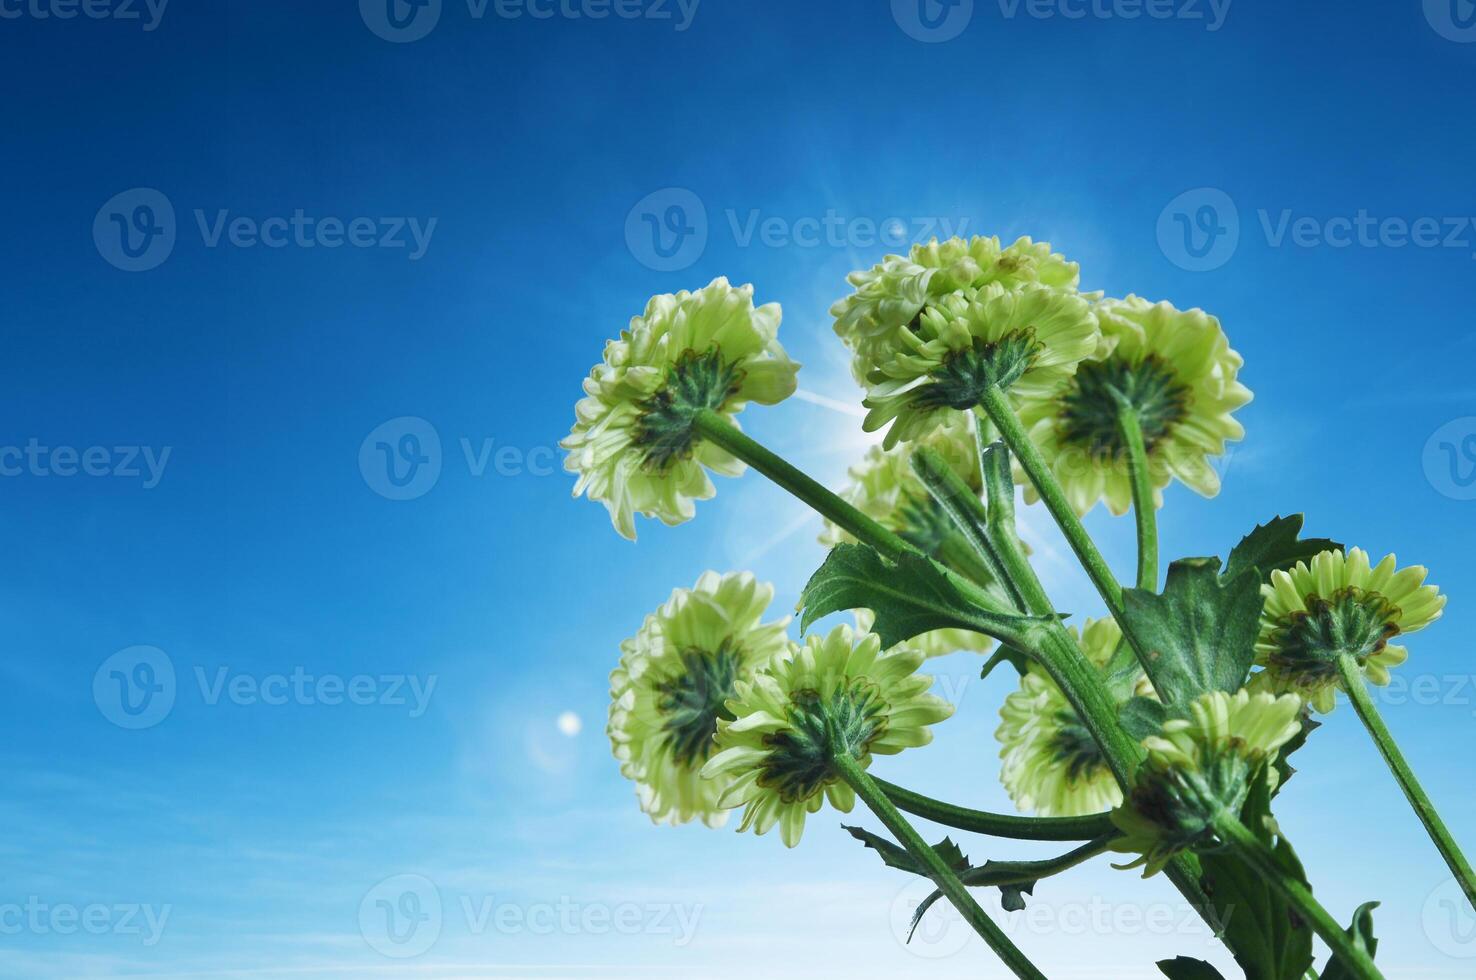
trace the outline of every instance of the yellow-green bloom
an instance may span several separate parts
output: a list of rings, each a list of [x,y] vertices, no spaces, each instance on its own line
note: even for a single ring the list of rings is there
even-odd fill
[[[880,358],[867,377],[865,430],[875,431],[891,423],[884,444],[890,446],[925,435],[952,410],[968,410],[978,404],[986,387],[997,386],[1017,399],[1042,396],[1069,378],[1081,360],[1096,352],[1101,336],[1090,304],[1078,294],[1030,284],[1011,291],[993,283],[982,288],[955,291],[928,304],[913,323],[898,329],[895,347]]]
[[[727,809],[718,802],[726,782],[699,778],[701,769],[711,756],[719,720],[729,716],[725,704],[741,680],[750,679],[758,668],[787,649],[787,618],[767,623],[760,622],[773,596],[773,586],[758,582],[751,573],[726,573],[705,572],[692,589],[675,589],[667,602],[647,618],[638,633],[623,642],[620,665],[611,675],[611,702],[607,732],[623,775],[635,782],[641,807],[656,822],[676,824],[700,818],[711,827],[726,821]]]
[[[1004,249],[997,237],[974,237],[967,240],[957,237],[913,246],[908,256],[890,255],[872,269],[853,272],[847,277],[855,292],[834,304],[830,311],[835,320],[835,330],[854,354],[853,373],[862,384],[880,359],[897,345],[900,329],[915,321],[925,305],[961,288],[979,289],[993,283],[1011,289],[1029,282],[1074,291],[1079,280],[1079,266],[1052,252],[1049,244],[1023,237]]]
[[[1001,745],[1001,779],[1012,800],[1021,810],[1044,816],[1075,816],[1103,812],[1121,803],[1122,794],[1104,754],[1060,688],[1038,665],[1032,663],[1021,677],[1019,689],[1007,696],[1000,712],[1002,721],[995,734]],[[1069,628],[1092,665],[1101,668],[1111,659],[1123,634],[1112,617],[1097,620],[1087,619],[1079,635],[1075,626]]]
[[[718,751],[703,769],[704,776],[726,781],[721,804],[746,807],[740,829],[763,834],[778,824],[784,844],[793,848],[801,838],[806,814],[817,812],[827,798],[841,812],[850,812],[855,794],[834,770],[833,759],[844,751],[866,769],[874,754],[891,754],[932,741],[928,727],[952,715],[953,706],[928,692],[933,678],[915,673],[924,660],[922,653],[903,644],[883,652],[877,635],[856,633],[842,624],[826,635],[810,634],[803,646],[795,645],[749,681],[738,683],[736,696],[727,704],[732,719],[719,722]]]
[[[1125,395],[1138,414],[1147,451],[1149,478],[1161,507],[1161,491],[1174,477],[1206,497],[1219,493],[1220,479],[1208,458],[1224,454],[1227,442],[1243,438],[1243,426],[1230,414],[1250,401],[1253,394],[1236,379],[1244,360],[1231,348],[1218,320],[1199,309],[1180,311],[1167,302],[1151,303],[1134,295],[1122,300],[1104,300],[1093,306],[1104,340],[1093,359],[1082,362],[1070,378],[1050,392],[1023,394],[1019,417],[1052,468],[1074,509],[1083,515],[1104,497],[1113,514],[1124,514],[1132,504],[1127,449],[1119,433],[1113,388]],[[1037,499],[1033,486],[1026,484],[1027,500]]]
[[[1265,597],[1257,646],[1257,662],[1266,668],[1258,677],[1258,683],[1273,690],[1297,692],[1321,713],[1332,711],[1342,682],[1337,666],[1340,655],[1353,655],[1368,682],[1381,686],[1389,684],[1389,669],[1407,660],[1406,648],[1388,642],[1398,635],[1421,630],[1440,617],[1446,600],[1435,586],[1424,584],[1428,570],[1419,565],[1396,570],[1396,558],[1390,554],[1374,567],[1365,551],[1355,548],[1348,551],[1325,551],[1287,571],[1275,571],[1263,591]]]
[[[789,359],[776,339],[781,316],[778,303],[754,308],[752,285],[734,287],[720,277],[700,291],[652,296],[643,316],[635,317],[619,339],[607,342],[602,363],[594,367],[583,385],[586,396],[576,404],[576,423],[561,445],[569,451],[564,467],[580,476],[573,492],[604,503],[619,534],[635,539],[634,513],[655,517],[672,526],[692,518],[695,500],[710,498],[716,492],[706,470],[729,476],[740,475],[745,466],[727,452],[696,437],[691,424],[697,412],[708,408],[732,419],[750,401],[772,406],[795,392],[798,365]]]
[[[1278,781],[1275,756],[1301,729],[1302,700],[1294,695],[1277,696],[1241,690],[1232,695],[1220,691],[1199,696],[1190,705],[1190,717],[1167,720],[1160,735],[1143,739],[1148,758],[1141,764],[1129,799],[1112,812],[1112,820],[1123,835],[1109,845],[1112,850],[1140,855],[1129,867],[1145,866],[1144,877],[1157,873],[1179,852],[1213,840],[1213,821],[1222,810],[1238,816],[1251,789],[1251,779],[1260,772],[1273,789]]]

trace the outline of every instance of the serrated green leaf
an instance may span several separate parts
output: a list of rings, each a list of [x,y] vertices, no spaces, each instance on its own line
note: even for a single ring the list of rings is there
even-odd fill
[[[844,829],[868,848],[875,850],[887,866],[919,875],[925,874],[923,869],[904,848],[878,835],[860,827],[842,825]]]
[[[1252,567],[1259,569],[1260,581],[1269,581],[1272,571],[1289,569],[1299,561],[1307,560],[1324,551],[1342,549],[1343,545],[1329,539],[1299,539],[1304,522],[1304,515],[1295,514],[1287,517],[1279,516],[1256,528],[1231,550],[1224,575],[1229,579]]]
[[[1205,961],[1183,956],[1170,960],[1158,961],[1156,965],[1168,980],[1225,980],[1218,969]]]
[[[1381,904],[1375,900],[1363,904],[1355,911],[1352,924],[1347,932],[1357,946],[1361,947],[1372,959],[1377,951],[1378,941],[1373,932],[1372,911]],[[1333,957],[1320,976],[1320,980],[1355,980],[1356,976],[1339,958]]]
[[[926,632],[949,627],[987,634],[1005,642],[1018,642],[1024,635],[1049,620],[1038,617],[1022,617],[991,612],[970,601],[930,559],[910,552],[890,563],[868,545],[842,544],[833,549],[806,585],[799,602],[803,611],[801,630],[806,631],[815,620],[830,613],[861,608],[871,609],[876,614],[873,628],[886,648]]]
[[[1312,929],[1266,880],[1261,874],[1227,851],[1202,854],[1202,885],[1211,899],[1213,919],[1248,980],[1283,980],[1303,977],[1312,964]],[[1262,768],[1251,779],[1252,790],[1240,814],[1241,822],[1266,844],[1277,864],[1290,876],[1308,888],[1305,872],[1289,842],[1274,831],[1274,822],[1270,818],[1270,790]]]
[[[1186,703],[1196,696],[1213,691],[1235,692],[1244,684],[1252,665],[1262,599],[1258,574],[1249,568],[1226,580],[1219,575],[1219,558],[1191,558],[1170,564],[1163,593],[1156,595],[1143,589],[1124,590],[1124,613],[1128,626],[1146,654],[1146,669],[1160,699],[1169,707]]]
[[[1119,708],[1119,718],[1124,727],[1134,739],[1139,741],[1151,735],[1159,734],[1168,715],[1167,709],[1159,701],[1135,695]]]
[[[1296,735],[1280,748],[1274,764],[1278,772],[1278,781],[1275,793],[1280,792],[1297,771],[1289,762],[1289,757],[1307,742],[1313,730],[1319,727],[1323,724],[1314,718],[1309,707],[1304,705],[1301,714],[1301,727]]]

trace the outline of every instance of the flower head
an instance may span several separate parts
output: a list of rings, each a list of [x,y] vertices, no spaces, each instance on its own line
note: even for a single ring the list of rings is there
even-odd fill
[[[1080,361],[1096,352],[1101,336],[1089,302],[1076,293],[1031,284],[1012,290],[995,283],[976,289],[970,288],[949,293],[925,306],[914,322],[898,329],[896,342],[868,374],[866,431],[875,431],[890,423],[885,446],[925,435],[950,410],[967,410],[978,404],[986,388],[993,386],[1009,391],[1016,399],[1042,396],[1069,378]]]
[[[692,589],[675,589],[668,601],[647,618],[637,634],[623,642],[620,665],[611,675],[611,702],[607,732],[623,775],[636,783],[641,807],[655,822],[684,823],[698,816],[710,826],[721,826],[728,814],[719,801],[725,782],[700,778],[700,771],[713,752],[719,720],[729,716],[725,704],[739,682],[751,678],[758,668],[787,648],[786,619],[768,623],[760,622],[773,596],[773,588],[746,572],[723,574],[705,572]]]
[[[995,283],[1010,289],[1030,282],[1074,291],[1079,279],[1079,266],[1052,252],[1049,244],[1023,237],[1003,249],[997,237],[974,237],[967,240],[957,237],[913,246],[908,256],[890,255],[872,269],[854,272],[847,278],[856,291],[833,305],[830,312],[836,318],[835,331],[854,352],[853,373],[862,384],[884,355],[897,345],[900,329],[915,321],[925,305],[961,288],[977,289]]]
[[[1118,408],[1113,392],[1120,392],[1134,408],[1144,436],[1150,481],[1161,504],[1161,491],[1174,477],[1204,496],[1217,495],[1221,482],[1208,457],[1224,454],[1226,442],[1241,439],[1245,430],[1230,414],[1250,401],[1253,394],[1236,379],[1243,360],[1231,347],[1217,319],[1198,309],[1182,311],[1165,302],[1153,303],[1132,295],[1124,300],[1104,300],[1094,306],[1104,340],[1094,358],[1083,362],[1065,382],[1043,395],[1032,392],[1021,397],[1020,418],[1056,474],[1076,512],[1084,514],[1104,497],[1113,514],[1124,514],[1132,502],[1127,448],[1117,427]],[[1027,499],[1036,500],[1034,488],[1027,483]]]
[[[1406,648],[1388,642],[1398,635],[1423,629],[1440,616],[1446,601],[1435,586],[1423,584],[1428,571],[1420,565],[1397,570],[1395,556],[1388,555],[1374,568],[1366,552],[1355,547],[1347,552],[1325,551],[1287,571],[1277,570],[1263,589],[1265,597],[1257,646],[1257,660],[1265,669],[1257,682],[1273,690],[1297,692],[1321,712],[1332,711],[1342,682],[1337,663],[1344,653],[1353,657],[1370,683],[1381,686],[1389,684],[1389,669],[1407,660]]]
[[[695,500],[710,498],[715,491],[706,470],[729,476],[740,475],[744,465],[724,450],[701,440],[693,430],[693,418],[705,408],[732,418],[751,400],[771,406],[795,392],[797,367],[776,340],[781,313],[777,303],[754,308],[751,286],[734,287],[720,277],[700,291],[652,296],[643,316],[635,317],[619,339],[607,342],[602,363],[594,367],[583,385],[586,396],[576,404],[576,423],[561,445],[570,451],[564,467],[580,476],[573,491],[604,503],[619,534],[635,539],[634,513],[655,517],[672,526],[692,518]]]
[[[740,828],[762,834],[778,823],[784,843],[793,848],[801,838],[806,813],[817,812],[827,798],[841,812],[850,812],[855,794],[836,772],[832,759],[844,751],[866,768],[874,754],[891,754],[932,741],[928,726],[950,717],[954,708],[944,700],[927,693],[933,678],[915,673],[924,655],[903,644],[883,652],[877,635],[856,633],[842,624],[826,635],[810,634],[803,646],[791,645],[789,654],[777,658],[749,682],[739,682],[736,696],[727,704],[733,719],[719,722],[718,751],[702,770],[705,777],[727,781],[720,801],[726,806],[747,805]]]
[[[1279,776],[1273,763],[1279,750],[1301,731],[1302,700],[1294,695],[1275,696],[1243,689],[1232,695],[1217,691],[1202,695],[1190,704],[1190,717],[1167,720],[1160,735],[1142,741],[1149,755],[1140,767],[1129,799],[1112,812],[1112,820],[1123,834],[1109,845],[1113,851],[1139,854],[1139,858],[1127,867],[1145,866],[1144,877],[1155,874],[1177,854],[1213,838],[1213,821],[1222,810],[1239,815],[1258,772],[1274,788]]]
[[[1056,683],[1037,665],[1032,663],[1021,677],[1019,689],[1007,696],[1000,712],[1002,721],[995,734],[1001,745],[1001,780],[1012,799],[1021,810],[1044,816],[1075,816],[1103,812],[1121,803],[1121,791],[1101,749]],[[1115,621],[1109,617],[1098,620],[1087,619],[1078,637],[1081,649],[1096,668],[1106,666],[1123,635]]]

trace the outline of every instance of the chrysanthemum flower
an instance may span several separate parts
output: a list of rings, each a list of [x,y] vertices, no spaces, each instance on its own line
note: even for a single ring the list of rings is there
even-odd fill
[[[1001,780],[1012,799],[1021,810],[1044,816],[1075,816],[1103,812],[1121,803],[1121,791],[1103,753],[1059,687],[1038,665],[1032,664],[1021,677],[1019,689],[1007,696],[1000,712],[1002,722],[995,734],[1001,745]],[[1087,619],[1079,635],[1075,626],[1069,627],[1087,658],[1099,669],[1109,661],[1122,638],[1121,629],[1111,617],[1095,620]]]
[[[1125,395],[1137,412],[1146,445],[1150,481],[1160,506],[1162,490],[1174,477],[1204,496],[1217,495],[1221,482],[1208,457],[1223,455],[1227,441],[1242,439],[1245,430],[1230,414],[1250,401],[1253,394],[1236,379],[1243,360],[1231,347],[1217,319],[1198,309],[1180,311],[1167,302],[1151,303],[1134,295],[1124,300],[1105,300],[1094,305],[1104,339],[1095,357],[1080,364],[1068,381],[1043,396],[1029,392],[1021,398],[1020,419],[1053,469],[1075,511],[1083,515],[1104,497],[1113,514],[1126,513],[1132,501],[1127,449],[1119,433],[1113,388]],[[1037,500],[1033,486],[1026,484],[1027,500]]]
[[[1166,721],[1161,734],[1142,741],[1148,754],[1139,771],[1129,799],[1112,812],[1112,820],[1123,834],[1109,845],[1112,850],[1140,855],[1129,867],[1145,866],[1144,877],[1157,873],[1178,853],[1213,839],[1213,821],[1222,809],[1238,815],[1251,789],[1251,779],[1260,772],[1274,789],[1278,777],[1274,762],[1277,752],[1300,731],[1302,700],[1294,695],[1276,696],[1242,689],[1233,695],[1218,691],[1199,696],[1191,704],[1191,718]]]
[[[741,681],[752,677],[758,668],[787,649],[787,618],[768,623],[760,623],[773,595],[773,586],[758,582],[749,572],[720,575],[709,570],[700,577],[693,589],[675,589],[668,601],[646,619],[639,632],[622,643],[621,665],[611,674],[611,702],[607,732],[623,775],[635,782],[641,807],[656,822],[679,824],[697,817],[714,827],[726,821],[727,809],[718,803],[726,782],[701,779],[699,773],[714,751],[713,739],[720,719],[731,717],[724,704]]]
[[[1380,686],[1389,684],[1389,669],[1407,660],[1406,648],[1388,642],[1398,635],[1423,629],[1440,616],[1446,601],[1435,586],[1423,584],[1428,571],[1420,565],[1397,570],[1395,556],[1389,555],[1373,568],[1367,553],[1357,547],[1346,552],[1325,551],[1287,571],[1275,571],[1263,591],[1265,598],[1257,647],[1257,662],[1266,668],[1257,681],[1273,690],[1297,692],[1321,713],[1335,708],[1337,691],[1343,687],[1337,661],[1342,654],[1354,656],[1368,682]]]
[[[754,308],[752,285],[734,287],[720,277],[704,289],[652,296],[643,316],[635,317],[619,339],[607,342],[602,363],[594,367],[583,385],[586,396],[576,404],[576,423],[561,445],[570,451],[564,467],[580,475],[573,492],[604,503],[619,534],[635,539],[634,513],[655,517],[672,526],[692,518],[695,500],[710,498],[716,492],[706,470],[729,476],[740,475],[745,466],[727,452],[696,437],[691,422],[699,410],[710,409],[732,418],[750,401],[772,406],[795,392],[798,365],[789,359],[776,339],[781,316],[778,303]]]
[[[961,288],[979,289],[994,282],[1010,289],[1030,282],[1074,291],[1079,279],[1078,265],[1051,251],[1050,244],[1023,237],[1004,249],[997,237],[974,237],[966,241],[959,237],[912,246],[909,256],[890,255],[869,270],[852,272],[848,278],[856,291],[833,305],[830,312],[836,318],[835,331],[854,353],[853,373],[862,384],[881,358],[898,344],[900,329],[914,321],[925,305]]]
[[[969,410],[978,404],[986,388],[995,385],[1018,399],[1043,396],[1069,378],[1080,361],[1096,352],[1101,336],[1091,305],[1078,294],[1031,284],[1012,290],[993,284],[981,288],[955,291],[928,304],[913,323],[898,329],[896,347],[881,357],[867,377],[865,430],[875,431],[891,423],[884,444],[889,446],[927,434],[949,410]]]
[[[857,634],[842,624],[826,635],[810,634],[803,646],[792,645],[789,654],[776,659],[750,681],[738,683],[738,694],[727,704],[733,719],[719,722],[718,751],[702,770],[705,777],[727,781],[720,801],[727,806],[747,805],[740,828],[762,834],[778,824],[784,844],[793,848],[801,838],[806,814],[818,811],[826,799],[841,812],[851,811],[855,793],[834,770],[833,758],[844,751],[866,769],[874,754],[891,754],[932,741],[928,727],[952,715],[953,706],[928,692],[933,678],[915,673],[923,660],[922,653],[903,644],[883,652],[876,634]]]

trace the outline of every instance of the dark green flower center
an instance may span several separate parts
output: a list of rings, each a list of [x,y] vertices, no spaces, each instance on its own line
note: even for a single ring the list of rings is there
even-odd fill
[[[702,352],[685,350],[671,366],[662,387],[639,405],[641,413],[636,429],[635,444],[645,450],[644,466],[657,472],[664,472],[675,462],[689,458],[696,438],[692,423],[697,413],[704,409],[721,410],[740,389],[745,375],[741,369],[725,361],[717,347]]]
[[[657,684],[658,709],[663,716],[663,727],[675,761],[684,766],[696,767],[710,756],[714,746],[713,739],[719,719],[731,720],[733,716],[724,705],[733,694],[741,662],[739,654],[726,639],[717,651],[711,652],[694,648],[681,652],[681,669]]]
[[[1050,746],[1056,760],[1066,765],[1068,780],[1073,782],[1091,778],[1106,768],[1106,761],[1097,743],[1074,710],[1064,709],[1056,713],[1057,730],[1051,737]]]
[[[1268,658],[1270,666],[1284,673],[1292,673],[1307,681],[1332,681],[1338,674],[1337,660],[1343,654],[1352,655],[1361,667],[1373,655],[1383,650],[1390,639],[1400,632],[1398,625],[1399,610],[1381,595],[1349,586],[1330,598],[1307,596],[1308,611],[1291,614],[1280,622],[1270,638],[1275,650]]]
[[[950,353],[941,365],[931,373],[930,382],[916,391],[916,404],[921,408],[946,407],[961,410],[971,409],[978,404],[984,391],[992,385],[1005,391],[1028,370],[1042,346],[1035,340],[1033,328],[1019,333],[1012,333],[997,341],[989,342],[975,337],[970,348]]]
[[[837,753],[843,751],[858,759],[864,758],[870,747],[886,730],[886,705],[875,685],[861,677],[825,699],[815,690],[801,690],[792,695],[785,729],[764,738],[768,752],[758,784],[774,791],[787,803],[810,798],[835,779],[832,760]]]
[[[1157,356],[1150,355],[1137,365],[1118,358],[1082,363],[1062,398],[1061,435],[1063,442],[1086,451],[1094,457],[1118,458],[1127,452],[1117,426],[1118,406],[1112,394],[1114,389],[1122,393],[1135,410],[1141,426],[1146,447],[1150,453],[1188,413],[1191,392]]]
[[[1265,778],[1264,766],[1246,758],[1235,740],[1229,746],[1208,751],[1197,767],[1148,768],[1136,784],[1130,796],[1133,808],[1159,828],[1163,842],[1170,850],[1178,850],[1203,842],[1210,836],[1214,819],[1223,809],[1235,814],[1240,812],[1250,791],[1252,778]]]

